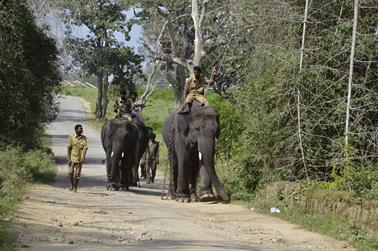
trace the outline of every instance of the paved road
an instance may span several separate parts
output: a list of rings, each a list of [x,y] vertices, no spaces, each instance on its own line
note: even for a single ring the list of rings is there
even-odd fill
[[[261,215],[236,205],[211,203],[197,203],[183,204],[172,201],[160,201],[162,180],[158,179],[154,185],[148,185],[142,182],[142,188],[133,188],[128,192],[105,191],[105,169],[103,164],[104,154],[101,144],[99,132],[90,126],[85,119],[86,115],[82,103],[75,97],[60,98],[61,106],[59,116],[48,128],[58,168],[58,173],[54,183],[47,185],[36,185],[26,197],[17,213],[16,219],[11,231],[21,250],[184,250],[332,250],[353,250],[343,243],[324,236],[306,231],[297,226],[287,223],[276,218]],[[88,139],[89,148],[78,193],[73,193],[67,190],[66,144],[68,135],[74,131],[73,126],[80,122]]]

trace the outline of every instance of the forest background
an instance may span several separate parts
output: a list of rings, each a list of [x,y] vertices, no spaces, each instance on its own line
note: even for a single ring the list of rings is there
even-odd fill
[[[27,180],[43,176],[37,167],[45,166],[46,176],[51,177],[51,156],[44,148],[42,138],[44,125],[53,119],[57,111],[54,96],[62,91],[59,82],[68,76],[79,76],[83,81],[90,79],[97,87],[93,110],[99,122],[110,116],[109,99],[121,89],[142,90],[141,100],[148,105],[143,112],[156,131],[160,130],[160,123],[149,117],[149,102],[155,106],[163,106],[167,112],[180,105],[184,80],[194,64],[200,64],[208,75],[214,65],[217,70],[217,84],[208,96],[220,114],[222,129],[217,145],[218,166],[224,183],[233,200],[247,201],[262,209],[276,206],[286,211],[286,218],[298,221],[293,215],[326,215],[344,224],[351,233],[347,238],[360,245],[378,248],[378,244],[373,233],[377,231],[378,179],[378,3],[374,0],[338,0],[296,1],[256,0],[186,1],[182,0],[140,1],[68,1],[11,1],[0,1],[0,110],[2,119],[0,123],[1,167],[14,166],[15,173],[22,171]],[[65,26],[65,40],[56,44],[48,27],[48,12],[56,13]],[[12,198],[11,191],[5,183],[17,184],[19,175],[11,175],[1,168],[0,179],[2,198]],[[36,159],[43,159],[45,164],[36,163],[34,167],[24,168],[26,162],[12,159],[15,151],[31,153],[38,152]],[[138,52],[123,42],[129,40],[132,26],[142,27],[142,39]],[[75,37],[71,29],[75,27],[88,27],[88,37]],[[157,81],[173,88],[164,91],[156,88]],[[13,207],[1,206],[4,215]],[[10,205],[9,199],[1,205]],[[123,37],[122,42],[118,38],[120,33]]]

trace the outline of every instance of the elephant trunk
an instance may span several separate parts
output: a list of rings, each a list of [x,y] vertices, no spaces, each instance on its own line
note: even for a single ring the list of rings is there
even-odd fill
[[[202,158],[202,162],[213,185],[218,195],[219,196],[225,201],[229,201],[229,197],[225,191],[224,192],[224,188],[217,175],[216,172],[214,164],[215,148],[215,140],[213,136],[211,139],[207,140],[203,140],[199,141],[199,151],[201,152]]]

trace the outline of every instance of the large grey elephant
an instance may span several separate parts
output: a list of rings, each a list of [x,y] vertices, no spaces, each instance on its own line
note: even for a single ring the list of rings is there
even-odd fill
[[[189,114],[182,114],[172,113],[166,120],[163,129],[163,137],[168,149],[168,157],[171,170],[169,182],[168,195],[173,197],[180,201],[197,201],[196,186],[196,180],[199,171],[201,176],[199,201],[208,201],[214,199],[212,191],[213,184],[218,196],[225,201],[229,201],[229,197],[225,191],[216,173],[214,161],[216,139],[220,133],[220,126],[217,112],[212,106],[202,107],[198,102],[194,102],[191,113]]]
[[[104,124],[101,131],[101,139],[102,145],[106,154],[107,189],[112,189],[119,190],[120,186],[123,189],[128,190],[129,186],[129,182],[132,176],[132,169],[137,157],[137,152],[135,151],[136,141],[136,136],[137,132],[135,128],[128,119],[114,118]]]
[[[109,189],[111,188],[117,190],[121,188],[127,191],[130,185],[136,185],[138,180],[138,170],[139,162],[148,145],[148,141],[152,136],[152,129],[145,126],[143,122],[136,118],[131,120],[124,118],[119,118],[117,117],[105,123],[103,127],[102,126],[101,137],[102,145],[106,154],[107,187]]]

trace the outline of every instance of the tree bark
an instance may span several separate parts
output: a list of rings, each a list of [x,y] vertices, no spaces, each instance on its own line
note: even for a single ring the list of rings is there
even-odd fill
[[[192,17],[195,30],[194,49],[194,53],[193,64],[196,66],[200,66],[201,62],[201,60],[204,54],[203,45],[203,36],[202,38],[203,30],[203,26],[205,15],[206,13],[208,0],[203,0],[202,2],[202,6],[201,15],[200,13],[199,4],[199,0],[192,0]]]
[[[103,88],[102,95],[102,109],[101,118],[104,118],[106,116],[108,103],[109,103],[108,96],[108,85],[109,87],[108,79],[108,75],[106,74],[104,74],[102,88]]]
[[[346,112],[345,133],[345,148],[347,148],[349,143],[349,133],[350,127],[349,129],[350,117],[350,111],[351,105],[352,91],[353,75],[354,65],[354,61],[355,49],[357,32],[358,18],[358,0],[354,0],[354,16],[353,23],[352,42],[351,46],[350,63],[349,78],[348,82],[348,86],[347,107]]]
[[[96,118],[101,118],[102,116],[102,106],[103,88],[103,78],[101,74],[100,73],[97,77],[98,81],[98,87],[97,85],[98,90],[96,104],[96,108],[95,112]]]
[[[299,86],[297,86],[297,111],[298,131],[299,145],[301,152],[301,156],[304,169],[307,182],[311,181],[310,180],[309,177],[306,163],[305,159],[305,155],[303,145],[302,132],[301,117],[300,100],[301,94]],[[309,0],[306,0],[303,24],[302,43],[301,48],[300,65],[299,70],[301,71],[303,67],[304,53],[305,45],[306,29],[308,13],[309,4]]]
[[[174,108],[176,109],[182,106],[184,101],[184,91],[186,75],[186,70],[185,68],[181,66],[177,66],[176,71],[176,82],[174,90],[175,98],[175,106]]]

